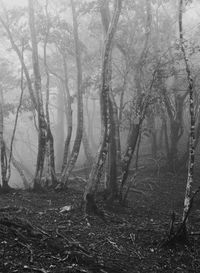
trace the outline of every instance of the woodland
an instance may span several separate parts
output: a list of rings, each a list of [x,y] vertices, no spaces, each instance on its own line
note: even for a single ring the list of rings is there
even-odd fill
[[[0,0],[0,272],[37,272],[46,273],[83,272],[87,273],[148,272],[200,272],[200,171],[199,167],[200,117],[200,0],[19,0]]]

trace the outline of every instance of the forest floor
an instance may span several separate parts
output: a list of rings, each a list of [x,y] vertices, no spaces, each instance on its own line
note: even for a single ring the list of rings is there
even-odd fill
[[[25,272],[60,273],[74,272],[115,273],[127,272],[131,273],[138,272],[146,272],[150,273],[161,272],[200,272],[200,203],[197,196],[189,221],[190,238],[189,245],[178,245],[174,248],[162,247],[162,243],[166,240],[169,231],[170,215],[174,209],[178,221],[181,219],[185,186],[185,177],[176,176],[170,173],[158,174],[143,170],[137,178],[136,188],[138,192],[132,189],[128,201],[128,207],[124,208],[117,204],[114,208],[106,207],[103,201],[99,201],[98,205],[105,215],[105,219],[94,215],[86,221],[81,206],[82,194],[76,184],[76,189],[72,187],[64,192],[58,192],[50,191],[38,194],[20,190],[7,194],[0,195],[0,272],[5,273],[17,272],[21,273]],[[67,207],[62,212],[63,205]]]

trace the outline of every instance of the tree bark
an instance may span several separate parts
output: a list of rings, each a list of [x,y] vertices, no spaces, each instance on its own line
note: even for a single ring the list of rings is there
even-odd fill
[[[144,120],[146,112],[148,105],[149,96],[152,89],[155,75],[156,72],[154,70],[153,78],[149,89],[149,93],[145,95],[142,88],[141,83],[141,77],[142,69],[148,50],[148,46],[150,37],[151,29],[152,18],[151,11],[151,4],[150,0],[146,0],[145,2],[147,18],[146,16],[146,24],[145,29],[146,31],[145,36],[145,40],[140,55],[139,53],[139,58],[135,66],[135,74],[134,78],[137,92],[137,98],[136,107],[137,105],[136,114],[136,118],[132,121],[131,128],[127,143],[126,148],[124,155],[122,159],[122,174],[120,184],[121,182],[120,189],[119,193],[121,201],[123,200],[123,188],[125,184],[128,177],[129,168],[131,163],[132,158],[135,150],[143,120]]]
[[[86,132],[85,125],[83,125],[83,132],[82,141],[85,154],[87,162],[88,165],[91,166],[93,162],[93,158],[91,148],[90,148],[88,136]]]
[[[74,143],[70,157],[67,165],[63,170],[61,180],[63,184],[67,183],[67,181],[74,167],[78,157],[82,139],[83,129],[83,108],[82,87],[82,74],[81,57],[79,41],[78,28],[77,20],[77,16],[75,8],[74,0],[71,0],[72,13],[73,21],[73,30],[75,49],[76,58],[77,76],[77,126],[76,135]]]
[[[58,87],[57,96],[57,101],[56,106],[57,110],[56,119],[56,130],[57,134],[56,141],[56,166],[57,172],[61,172],[63,159],[64,152],[63,154],[64,148],[64,119],[65,115],[64,102],[64,96],[63,91],[64,93],[64,87],[63,83],[59,80],[57,82],[57,89]]]
[[[34,0],[29,0],[29,6],[28,4],[29,10],[29,24],[31,37],[32,51],[32,58],[34,77],[34,86],[37,104],[38,124],[38,130],[39,128],[38,137],[38,148],[37,159],[35,175],[34,180],[34,189],[36,189],[41,186],[40,185],[40,181],[43,173],[44,161],[45,157],[46,139],[47,129],[44,112],[41,85],[41,78],[39,66],[38,49],[36,37],[35,23],[34,8]]]
[[[68,74],[66,58],[65,54],[63,54],[63,63],[64,73],[64,77],[65,95],[63,92],[63,98],[65,102],[65,106],[67,125],[67,136],[65,141],[63,159],[62,167],[62,171],[63,173],[66,167],[67,169],[67,165],[69,156],[69,151],[72,134],[73,125],[72,124],[72,111],[71,98],[68,83]]]
[[[90,195],[94,196],[98,182],[99,182],[102,174],[102,169],[106,160],[107,155],[108,151],[109,135],[110,129],[109,106],[110,79],[110,72],[109,74],[110,66],[110,59],[112,48],[112,42],[116,31],[119,18],[121,12],[122,2],[121,0],[117,0],[115,3],[115,9],[107,33],[104,46],[103,59],[101,79],[100,100],[101,113],[102,121],[102,138],[96,158],[89,176],[89,179],[85,189],[84,196],[86,203],[87,208],[87,196]]]
[[[8,171],[7,166],[8,165],[7,158],[6,149],[4,139],[4,123],[3,106],[3,91],[1,86],[0,89],[0,147],[1,165],[1,180],[2,184],[1,186],[2,190],[6,190],[10,187],[8,186],[7,171]]]
[[[194,98],[193,79],[191,74],[191,70],[189,64],[188,57],[186,56],[186,52],[184,44],[183,29],[182,23],[183,11],[183,0],[179,0],[179,31],[180,45],[186,70],[187,76],[189,95],[189,99],[190,99],[189,103],[190,117],[190,125],[189,146],[189,153],[188,172],[187,181],[185,193],[184,206],[182,220],[184,222],[190,208],[191,196],[191,188],[193,183],[194,177],[194,170],[195,148],[195,123],[194,102]]]
[[[11,160],[12,164],[16,170],[19,174],[23,182],[24,187],[25,189],[29,189],[30,188],[30,184],[25,174],[26,170],[24,170],[24,169],[20,162],[16,160],[17,159],[13,156],[13,152],[12,155],[10,150],[6,145],[6,150],[10,155],[11,153]]]
[[[51,129],[49,113],[49,93],[50,79],[47,62],[47,46],[50,28],[49,22],[48,7],[48,1],[46,1],[45,9],[46,17],[46,33],[44,43],[44,64],[46,76],[46,101],[45,105],[46,115],[46,124],[47,128],[46,143],[46,150],[47,166],[47,170],[49,178],[49,183],[55,186],[56,182],[55,164],[54,147],[54,140]]]
[[[107,169],[108,173],[105,177],[107,180],[105,184],[107,188],[105,190],[110,193],[109,194],[109,201],[112,201],[117,196],[118,192],[117,181],[117,177],[120,172],[121,149],[120,140],[119,127],[118,112],[117,107],[114,96],[112,92],[112,87],[110,86],[109,98],[108,109],[109,115],[110,131],[108,149],[108,167]],[[108,31],[110,22],[110,17],[109,4],[108,0],[104,0],[102,4],[100,9],[101,15],[101,19],[104,31],[104,38],[106,38],[106,35]],[[108,73],[107,77],[110,79],[108,80],[111,84],[112,76],[112,57],[110,53],[110,57]],[[117,172],[118,169],[118,173]]]
[[[175,171],[177,166],[176,167],[178,160],[178,154],[177,156],[178,150],[178,143],[183,134],[183,119],[184,101],[188,92],[181,96],[179,95],[175,95],[175,105],[176,109],[175,114],[173,108],[173,107],[166,93],[166,92],[165,88],[163,91],[164,101],[168,115],[170,123],[170,144],[168,156],[168,162],[169,168],[171,171]]]

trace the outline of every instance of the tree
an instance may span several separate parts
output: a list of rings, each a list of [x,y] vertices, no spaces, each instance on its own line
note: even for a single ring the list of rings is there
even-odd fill
[[[113,93],[111,84],[112,76],[112,58],[110,53],[110,58],[108,72],[107,71],[110,84],[109,100],[108,105],[109,120],[110,126],[109,138],[108,149],[108,158],[107,160],[108,164],[107,171],[108,173],[105,179],[107,180],[106,183],[106,189],[105,189],[109,195],[108,200],[111,201],[118,195],[117,176],[117,167],[120,168],[120,164],[119,159],[121,154],[120,145],[119,125],[118,116],[118,112],[117,107]],[[110,21],[109,2],[106,0],[102,2],[100,9],[102,23],[104,31],[104,37],[105,39],[109,28]]]
[[[121,12],[122,4],[122,0],[117,0],[115,3],[115,8],[113,14],[106,37],[104,44],[103,55],[103,59],[101,75],[100,103],[101,110],[102,124],[102,138],[96,158],[89,176],[89,179],[85,191],[84,195],[84,199],[86,202],[86,208],[90,199],[86,198],[89,196],[94,196],[96,189],[98,183],[101,177],[103,165],[105,164],[106,158],[108,151],[109,136],[110,132],[111,123],[109,113],[109,107],[110,81],[111,81],[110,74],[110,61],[112,49],[112,44],[114,36],[116,31],[119,18]]]
[[[195,122],[194,101],[194,95],[193,78],[191,72],[191,70],[184,43],[183,28],[182,20],[183,14],[183,0],[179,0],[179,32],[180,44],[180,48],[182,52],[183,58],[185,65],[187,76],[189,95],[189,102],[190,118],[190,122],[189,127],[190,125],[189,146],[189,152],[188,171],[186,189],[185,194],[184,205],[182,221],[183,225],[183,233],[187,232],[186,227],[186,222],[189,212],[191,204],[191,188],[193,183],[194,177],[194,171],[195,149]],[[188,234],[184,234],[185,236]]]
[[[32,59],[34,78],[34,87],[36,98],[37,105],[38,125],[38,148],[37,159],[35,175],[34,180],[34,188],[36,189],[41,186],[40,185],[40,181],[42,177],[43,171],[44,163],[46,148],[47,126],[45,118],[43,106],[43,102],[41,86],[41,78],[39,64],[38,51],[35,26],[34,4],[33,0],[29,0],[29,23],[31,39],[32,49]]]
[[[4,139],[4,120],[5,112],[4,93],[4,89],[6,85],[1,84],[0,95],[0,140],[1,146],[0,144],[1,150],[0,148],[1,162],[1,176],[2,184],[0,187],[3,191],[9,191],[10,189],[9,182],[11,175],[11,163],[12,161],[14,167],[19,171],[20,175],[22,178],[25,185],[27,186],[28,183],[24,174],[22,170],[14,159],[13,154],[13,146],[16,132],[19,114],[22,103],[23,96],[24,90],[24,72],[23,67],[21,67],[20,78],[20,86],[21,92],[18,106],[17,106],[15,118],[14,122],[14,126],[12,134],[10,143],[10,147],[8,148]],[[22,45],[21,55],[23,60],[24,50],[24,45]],[[6,71],[4,77],[6,78],[5,76],[8,71]]]
[[[46,101],[45,105],[46,113],[46,131],[47,129],[46,138],[46,156],[47,160],[48,178],[47,178],[51,184],[55,185],[57,180],[55,171],[55,167],[54,148],[54,139],[51,130],[49,112],[49,99],[50,77],[47,62],[47,46],[50,29],[49,17],[48,10],[48,1],[46,1],[45,9],[46,21],[46,33],[44,41],[44,63],[46,78]]]
[[[71,172],[73,169],[75,164],[78,157],[79,152],[81,144],[83,132],[83,108],[82,87],[82,74],[81,57],[79,41],[78,29],[77,18],[77,14],[75,9],[75,5],[73,0],[71,0],[72,13],[73,19],[73,32],[74,36],[75,52],[76,61],[77,75],[77,126],[76,135],[72,151],[67,165],[63,170],[61,180],[64,185],[67,181]]]
[[[184,42],[183,27],[183,0],[179,0],[179,22],[178,20],[179,28],[179,33],[180,49],[182,53],[182,57],[184,62],[187,76],[188,87],[189,93],[189,104],[190,120],[189,127],[190,125],[189,142],[189,155],[188,168],[186,188],[185,192],[184,205],[181,225],[180,225],[175,233],[171,233],[167,244],[172,243],[179,241],[186,242],[188,241],[188,232],[187,227],[188,217],[190,213],[192,206],[194,198],[200,189],[199,187],[193,195],[191,190],[194,179],[194,171],[195,149],[195,122],[194,99],[194,91],[193,78],[191,73],[191,69],[189,64],[189,60],[187,54]],[[173,218],[172,225],[173,229],[174,220]]]
[[[146,0],[146,12],[145,39],[137,61],[135,62],[133,61],[135,73],[134,81],[135,81],[136,90],[137,94],[136,101],[135,106],[136,104],[136,114],[132,122],[124,154],[122,160],[122,174],[120,184],[121,182],[120,189],[120,198],[123,202],[123,188],[125,184],[128,177],[129,168],[131,163],[132,158],[135,150],[139,135],[142,124],[145,117],[146,111],[149,103],[150,97],[152,91],[155,78],[157,72],[158,71],[154,70],[152,80],[150,84],[149,89],[146,95],[142,87],[141,81],[141,77],[143,73],[142,70],[147,54],[148,50],[148,46],[150,38],[152,17],[151,14],[151,5],[150,0]]]
[[[8,171],[7,164],[7,158],[5,145],[4,138],[4,123],[3,106],[3,91],[1,87],[0,92],[0,145],[1,163],[1,172],[2,184],[2,188],[6,190],[7,189],[9,189],[8,183],[7,172]]]

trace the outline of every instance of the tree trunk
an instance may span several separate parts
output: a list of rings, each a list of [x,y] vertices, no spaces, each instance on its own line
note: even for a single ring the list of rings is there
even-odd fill
[[[90,166],[91,166],[93,162],[93,158],[91,149],[89,143],[88,137],[86,131],[85,126],[83,126],[83,132],[82,141],[85,154],[87,160],[87,164]]]
[[[188,93],[189,92],[185,92],[185,94],[181,96],[179,95],[175,95],[175,99],[176,113],[174,113],[174,110],[169,98],[166,93],[166,89],[164,87],[163,92],[163,96],[165,105],[168,115],[170,123],[170,143],[168,155],[168,164],[170,171],[175,171],[177,166],[178,158],[178,145],[179,141],[183,134],[183,117],[184,101]]]
[[[191,70],[189,64],[188,58],[186,55],[186,51],[184,45],[183,29],[182,22],[183,4],[183,0],[179,0],[179,26],[180,44],[183,57],[185,64],[187,76],[189,95],[190,102],[189,106],[190,114],[190,125],[189,146],[189,153],[188,172],[187,181],[185,194],[184,205],[182,220],[184,222],[190,208],[191,196],[191,189],[193,182],[194,169],[195,149],[195,123],[194,102],[194,98],[193,79],[191,74]],[[186,227],[183,229],[186,230]]]
[[[19,174],[23,182],[24,187],[25,189],[29,189],[30,188],[30,184],[27,178],[26,177],[25,172],[26,172],[19,161],[17,161],[13,155],[12,153],[11,158],[11,160],[12,164],[16,170]],[[6,146],[6,150],[10,155],[11,153],[10,149]],[[32,179],[32,176],[31,177]]]
[[[189,155],[189,143],[187,143],[187,150],[182,156],[178,162],[178,170],[181,171],[185,169],[188,159]],[[199,142],[200,136],[200,123],[199,121],[196,129],[195,138],[195,150]]]
[[[63,92],[66,92],[62,89],[64,89],[64,86],[62,82],[60,81],[59,80],[57,86],[58,84],[57,102],[56,106],[57,110],[57,116],[56,121],[57,119],[56,126],[56,130],[57,134],[56,141],[56,166],[57,172],[61,172],[63,159],[64,152],[63,154],[64,148],[64,112],[65,114],[64,105],[64,96]]]
[[[86,131],[88,131],[88,135],[89,143],[91,144],[91,148],[92,150],[96,149],[96,143],[94,139],[94,121],[96,112],[95,111],[96,107],[96,103],[94,99],[92,99],[92,109],[93,110],[89,111],[88,106],[88,98],[86,98],[85,108],[86,110],[87,119],[88,127],[87,125],[88,130]]]
[[[89,179],[85,189],[84,198],[86,202],[86,208],[87,206],[87,196],[90,195],[94,196],[98,182],[99,182],[102,174],[102,171],[106,158],[108,152],[109,134],[111,123],[110,125],[109,108],[109,104],[110,80],[110,58],[112,50],[112,42],[116,31],[119,18],[121,10],[122,2],[121,0],[117,0],[115,3],[115,9],[107,33],[104,46],[103,59],[101,79],[100,100],[101,113],[102,121],[102,139],[96,158],[89,176]]]
[[[139,135],[141,123],[139,120],[138,122],[133,124],[129,135],[127,143],[125,152],[123,156],[122,163],[122,175],[120,189],[120,198],[122,201],[122,194],[123,188],[127,179],[129,171],[129,167],[132,159],[133,154],[135,150],[137,142]]]
[[[34,180],[34,189],[36,189],[41,186],[40,185],[40,181],[42,176],[44,164],[45,155],[46,139],[47,128],[45,118],[43,106],[42,92],[41,87],[41,78],[39,66],[38,51],[36,36],[35,24],[34,9],[34,2],[33,0],[29,0],[29,24],[31,37],[32,53],[32,58],[34,77],[34,86],[37,104],[38,124],[38,148],[37,159],[35,175]]]
[[[48,3],[47,1],[45,6],[46,18],[46,32],[44,44],[44,64],[46,76],[46,102],[45,106],[46,110],[46,121],[47,129],[46,142],[47,148],[46,146],[47,167],[49,179],[49,184],[55,185],[57,178],[56,180],[55,165],[54,146],[54,139],[51,130],[49,112],[49,93],[50,79],[47,62],[47,52],[46,54],[47,48],[47,44],[49,35],[50,27],[49,22],[48,7]]]
[[[69,151],[72,133],[73,126],[72,125],[72,111],[71,98],[68,83],[68,75],[66,57],[64,53],[63,58],[64,77],[65,94],[64,92],[63,94],[63,98],[65,102],[66,119],[67,123],[67,136],[65,141],[63,158],[62,169],[62,173],[64,172],[65,168],[67,168],[68,159],[69,155]]]
[[[3,91],[1,86],[0,89],[0,146],[1,164],[1,180],[2,184],[1,186],[2,190],[6,190],[9,189],[7,175],[7,156],[5,147],[4,136],[4,124],[3,107]]]
[[[151,11],[151,5],[150,0],[145,0],[146,12],[146,22],[145,31],[146,29],[144,44],[143,46],[137,62],[135,66],[135,74],[134,78],[137,92],[137,100],[136,104],[137,108],[136,113],[136,117],[134,121],[132,121],[131,128],[126,147],[125,153],[122,159],[122,174],[120,183],[121,183],[120,187],[120,191],[119,193],[121,202],[123,199],[123,188],[125,184],[128,177],[129,168],[131,163],[132,158],[135,150],[139,135],[141,126],[145,116],[148,103],[149,95],[152,89],[154,78],[153,74],[153,79],[149,89],[149,94],[145,95],[143,92],[143,89],[141,85],[141,79],[142,67],[146,57],[148,50],[148,46],[150,37],[151,29],[152,18]]]
[[[73,29],[75,48],[76,57],[77,77],[77,126],[76,135],[71,155],[70,156],[67,166],[63,169],[61,180],[64,185],[67,181],[74,167],[78,157],[81,144],[82,137],[83,131],[83,108],[82,87],[82,76],[81,57],[79,41],[78,30],[77,20],[77,16],[74,3],[74,0],[71,0],[72,13],[73,19]]]
[[[108,197],[108,201],[111,202],[116,198],[118,194],[117,175],[117,167],[119,166],[118,157],[117,158],[118,152],[117,148],[116,133],[116,123],[114,119],[114,115],[113,104],[110,98],[109,100],[109,109],[110,129],[109,141],[108,150],[108,167],[107,184],[106,182],[107,186],[106,192],[107,191],[109,195]]]
[[[108,190],[109,196],[108,200],[111,201],[116,197],[118,193],[117,180],[117,176],[122,173],[120,171],[121,161],[120,163],[121,157],[121,150],[120,137],[119,128],[118,111],[114,96],[110,86],[109,98],[108,109],[109,115],[110,131],[108,149],[108,157],[107,164],[108,162],[108,167],[107,169],[108,173],[105,177],[107,180],[105,184],[107,188],[106,189],[107,192]],[[104,40],[109,29],[110,19],[109,2],[106,0],[102,2],[101,9],[100,8],[101,15],[101,19],[104,31]],[[110,57],[108,73],[107,77],[110,79],[107,81],[111,82],[112,78],[112,60],[111,55],[110,53]]]

